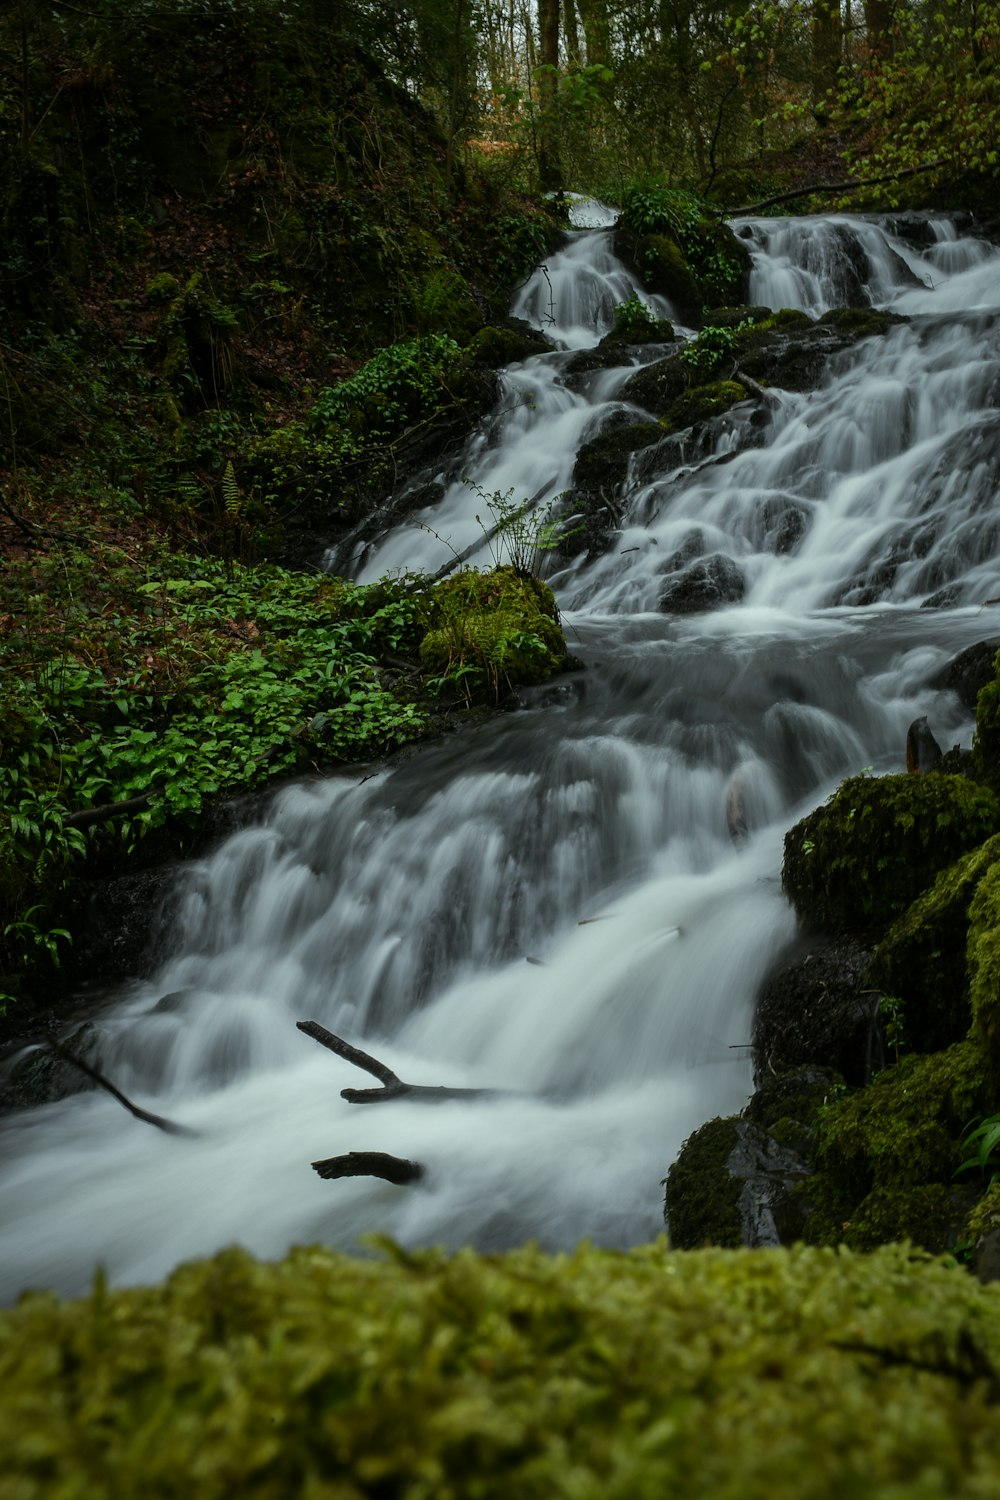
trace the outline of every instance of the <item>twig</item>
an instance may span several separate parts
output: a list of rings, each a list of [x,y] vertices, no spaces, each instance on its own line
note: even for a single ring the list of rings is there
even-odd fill
[[[136,1118],[170,1134],[192,1137],[196,1137],[198,1132],[145,1110],[136,1105],[105,1076],[90,1064],[74,1054],[60,1042],[49,1040],[46,1045],[59,1058],[75,1067],[89,1077],[99,1086],[107,1091]]]
[[[453,1088],[442,1086],[413,1085],[402,1081],[387,1065],[345,1041],[314,1021],[296,1022],[298,1029],[331,1051],[379,1079],[384,1087],[360,1090],[341,1089],[341,1096],[346,1102],[358,1104],[375,1103],[403,1097],[423,1102],[440,1102],[444,1100],[495,1097],[502,1091],[486,1089]]]

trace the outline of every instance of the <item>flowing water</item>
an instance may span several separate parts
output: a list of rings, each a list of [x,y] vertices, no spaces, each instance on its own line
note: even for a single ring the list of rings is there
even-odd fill
[[[27,1284],[84,1290],[98,1261],[119,1283],[159,1278],[178,1261],[236,1241],[265,1256],[313,1239],[356,1251],[367,1232],[388,1232],[405,1244],[635,1244],[662,1229],[660,1181],[686,1135],[711,1115],[740,1109],[752,1087],[748,1042],[756,986],[795,940],[795,923],[779,888],[783,831],[850,772],[900,769],[907,724],[924,713],[941,743],[968,742],[972,724],[939,675],[959,649],[995,634],[1000,552],[994,501],[1000,452],[1000,256],[939,217],[881,222],[829,217],[739,222],[755,256],[751,301],[820,313],[847,300],[890,306],[909,320],[833,358],[817,391],[779,396],[760,423],[749,400],[715,423],[710,445],[654,468],[634,461],[618,502],[622,525],[602,557],[566,565],[551,578],[581,671],[524,696],[517,710],[403,756],[368,780],[358,771],[292,785],[274,796],[263,819],[186,871],[172,954],[152,981],[132,985],[102,1017],[104,1069],[137,1101],[198,1131],[196,1138],[165,1136],[131,1119],[106,1093],[85,1094],[3,1122],[0,1289],[7,1298]],[[578,230],[520,292],[513,310],[545,330],[557,349],[507,370],[497,411],[472,440],[440,506],[398,528],[354,560],[364,579],[398,567],[431,569],[482,538],[483,496],[510,490],[544,505],[569,488],[578,445],[633,410],[621,393],[636,364],[664,350],[624,353],[622,367],[574,374],[574,354],[598,341],[637,284],[613,256],[609,229]],[[295,1030],[310,1017],[378,1056],[407,1081],[503,1090],[495,1098],[350,1106],[338,1093],[373,1081]],[[710,613],[670,617],[657,607],[671,569],[717,555],[738,568],[743,595]],[[423,1162],[426,1180],[402,1189],[371,1179],[321,1182],[309,1162],[353,1150],[378,1150]],[[734,807],[746,836],[730,837]]]

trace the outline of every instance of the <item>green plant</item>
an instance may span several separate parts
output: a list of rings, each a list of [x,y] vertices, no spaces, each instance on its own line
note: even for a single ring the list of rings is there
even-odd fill
[[[955,1171],[956,1176],[963,1172],[976,1170],[990,1184],[1000,1180],[1000,1114],[995,1114],[980,1119],[978,1123],[970,1120],[961,1144],[965,1158]]]
[[[723,327],[710,325],[702,329],[698,336],[681,351],[678,358],[700,378],[707,378],[716,372],[737,346],[741,335],[754,326],[750,320],[745,320],[734,327]]]
[[[688,192],[648,180],[639,180],[627,184],[622,195],[622,218],[627,225],[639,235],[671,233],[682,243],[696,228],[703,216],[698,198]]]
[[[616,335],[627,336],[654,327],[657,320],[651,309],[633,292],[629,299],[615,307],[613,331]]]
[[[383,348],[370,358],[355,375],[320,392],[307,418],[307,428],[314,433],[327,432],[334,428],[346,429],[356,437],[389,434],[451,398],[445,381],[454,374],[460,355],[458,343],[446,334],[434,334]]]
[[[558,518],[553,518],[553,502],[534,506],[527,500],[515,503],[513,487],[503,494],[499,490],[487,495],[476,482],[465,479],[465,483],[472,488],[484,503],[491,519],[489,523],[477,513],[476,520],[481,527],[495,568],[509,567],[522,576],[536,576],[545,555],[557,549],[566,532]]]

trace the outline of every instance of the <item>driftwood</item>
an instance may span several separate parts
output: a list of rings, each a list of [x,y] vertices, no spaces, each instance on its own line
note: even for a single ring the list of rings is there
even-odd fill
[[[359,1176],[374,1176],[400,1186],[420,1179],[426,1174],[422,1164],[381,1152],[367,1151],[361,1152],[353,1151],[346,1154],[310,1163],[320,1177],[327,1180]]]
[[[46,1044],[51,1052],[89,1077],[100,1087],[106,1090],[127,1110],[138,1119],[170,1134],[193,1137],[199,1132],[147,1111],[136,1105],[101,1072],[57,1041],[50,1039]]]
[[[331,1051],[379,1079],[383,1087],[361,1090],[341,1089],[341,1097],[350,1103],[376,1103],[405,1097],[420,1102],[439,1102],[456,1099],[497,1097],[500,1090],[456,1088],[410,1084],[403,1081],[384,1063],[352,1045],[314,1021],[296,1022],[298,1029]]]

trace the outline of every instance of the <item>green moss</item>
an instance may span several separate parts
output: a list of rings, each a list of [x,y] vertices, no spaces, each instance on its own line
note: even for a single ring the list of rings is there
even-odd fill
[[[674,239],[664,234],[649,234],[638,238],[635,255],[646,287],[653,292],[666,297],[686,321],[698,321],[704,300],[703,290],[697,277],[690,268],[680,247]]]
[[[803,1189],[814,1208],[807,1237],[818,1243],[846,1242],[857,1249],[908,1237],[931,1249],[942,1249],[955,1238],[967,1208],[962,1193],[954,1189],[952,1178],[961,1158],[961,1141],[967,1120],[982,1108],[989,1092],[984,1059],[976,1044],[965,1040],[939,1054],[908,1057],[876,1078],[868,1088],[832,1101],[819,1113],[814,1161],[818,1172]],[[929,1215],[921,1226],[919,1203],[923,1202]]]
[[[553,594],[547,585],[506,566],[485,574],[469,570],[457,574],[436,586],[430,604],[430,623],[419,648],[423,669],[437,678],[440,687],[460,690],[470,701],[502,702],[514,684],[532,684],[543,680],[566,665],[567,653]]]
[[[709,1245],[738,1249],[743,1242],[738,1203],[742,1182],[727,1172],[726,1163],[738,1140],[737,1123],[733,1118],[715,1118],[702,1126],[684,1143],[677,1158],[669,1168],[665,1184],[665,1211],[672,1247],[680,1249],[694,1249]]]
[[[973,1032],[990,1057],[994,1074],[1000,1073],[1000,864],[994,864],[986,872],[979,883],[969,909],[969,926],[967,952]]]
[[[549,349],[550,345],[539,335],[532,335],[510,328],[490,326],[480,330],[467,346],[466,353],[475,363],[498,369],[517,361],[521,361]]]
[[[976,729],[973,742],[973,763],[976,775],[987,784],[1000,792],[1000,675],[996,677],[979,691],[976,708]]]
[[[6,1493],[24,1500],[112,1497],[288,1500],[658,1500],[675,1493],[693,1500],[940,1500],[984,1500],[997,1486],[995,1402],[1000,1388],[1000,1300],[994,1290],[905,1246],[865,1255],[797,1247],[793,1252],[667,1252],[661,1243],[625,1254],[588,1248],[550,1258],[529,1247],[500,1256],[391,1251],[391,1260],[353,1260],[313,1246],[266,1265],[235,1249],[177,1270],[161,1288],[109,1291],[101,1283],[79,1303],[36,1294],[0,1316],[0,1425]]]
[[[931,885],[938,873],[995,832],[1000,822],[1000,806],[992,792],[959,776],[934,774],[914,776],[904,774],[877,778],[864,775],[846,780],[826,803],[795,825],[784,838],[783,887],[803,920],[815,928],[864,934],[883,929]]]
[[[666,419],[673,428],[681,429],[720,414],[748,396],[743,386],[736,382],[725,380],[707,384],[694,386],[685,392],[672,403],[666,414]]]
[[[967,1237],[975,1243],[982,1236],[995,1233],[1000,1229],[1000,1181],[993,1181],[979,1199],[967,1218],[965,1228]]]
[[[940,873],[931,888],[920,896],[894,924],[875,949],[867,975],[871,986],[900,999],[902,1006],[903,1043],[906,1049],[922,1052],[937,1051],[962,1038],[968,1030],[971,1020],[966,952],[969,932],[969,906],[981,878],[1000,858],[999,834]]]
[[[859,338],[884,334],[891,326],[907,321],[902,316],[883,310],[867,307],[832,308],[819,318],[820,324],[835,328],[838,332],[852,334]]]
[[[960,1189],[936,1183],[916,1186],[874,1190],[850,1211],[850,1216],[842,1225],[836,1240],[855,1250],[867,1251],[892,1242],[907,1240],[933,1254],[942,1254],[954,1249],[962,1236],[968,1210],[967,1193]]]

